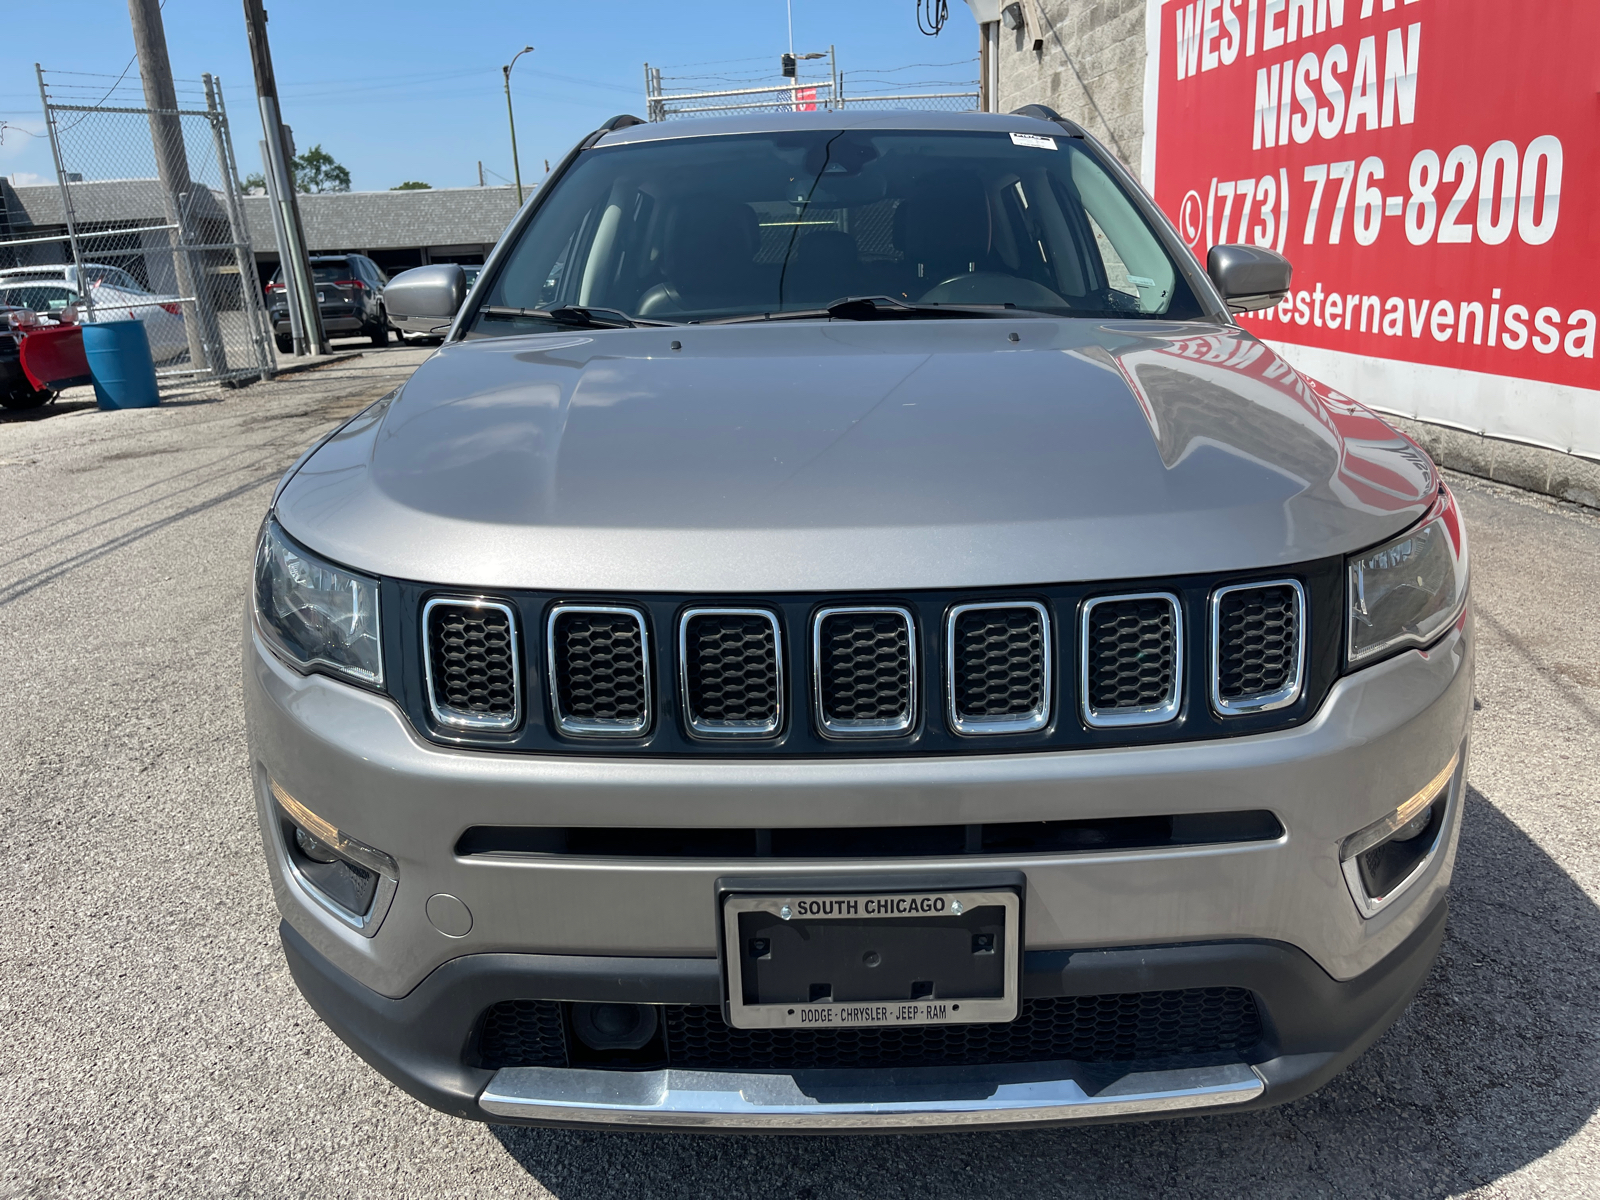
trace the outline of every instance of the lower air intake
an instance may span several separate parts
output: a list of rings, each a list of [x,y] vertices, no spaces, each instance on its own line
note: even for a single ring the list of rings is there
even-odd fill
[[[1236,1060],[1252,1051],[1262,1039],[1262,1024],[1252,992],[1239,988],[1214,987],[1137,993],[1023,999],[1017,1021],[995,1024],[878,1027],[857,1029],[737,1030],[726,1024],[717,1005],[672,1005],[663,1007],[667,1065],[681,1069],[746,1071],[842,1068],[949,1067],[1060,1061],[1106,1063],[1221,1056]],[[484,1017],[479,1057],[486,1068],[564,1064],[561,1006],[543,1001],[513,1000],[494,1005]]]

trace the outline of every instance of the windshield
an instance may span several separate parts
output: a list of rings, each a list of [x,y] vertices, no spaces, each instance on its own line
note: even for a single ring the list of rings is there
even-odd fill
[[[85,264],[84,273],[91,287],[107,286],[116,289],[139,294],[147,294],[146,289],[141,285],[127,272],[119,268],[96,264]]]
[[[510,311],[582,306],[658,321],[698,321],[818,309],[846,297],[886,297],[911,305],[1008,305],[1060,316],[1191,318],[1203,311],[1152,229],[1118,184],[1075,139],[991,131],[818,130],[685,138],[585,151],[520,234],[471,326],[476,336],[526,332],[531,320]]]

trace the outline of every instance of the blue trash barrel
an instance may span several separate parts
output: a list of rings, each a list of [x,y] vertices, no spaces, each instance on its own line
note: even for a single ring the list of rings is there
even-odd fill
[[[141,321],[130,319],[91,323],[83,325],[83,345],[99,407],[103,409],[126,409],[158,406],[159,398],[153,360],[146,331]]]

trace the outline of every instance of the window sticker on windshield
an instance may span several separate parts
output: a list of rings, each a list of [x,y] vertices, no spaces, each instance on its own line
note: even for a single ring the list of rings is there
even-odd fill
[[[1041,149],[1056,150],[1057,146],[1056,140],[1050,136],[1012,132],[1009,136],[1015,145]]]

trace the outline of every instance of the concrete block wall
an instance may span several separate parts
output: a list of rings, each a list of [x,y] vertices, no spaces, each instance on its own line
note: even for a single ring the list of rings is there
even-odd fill
[[[998,108],[1005,113],[1029,103],[1041,103],[1084,126],[1138,175],[1143,135],[1146,0],[1038,0],[1033,10],[1042,14],[1043,47],[1035,52],[1032,23],[1013,31],[1001,27],[998,63]]]

